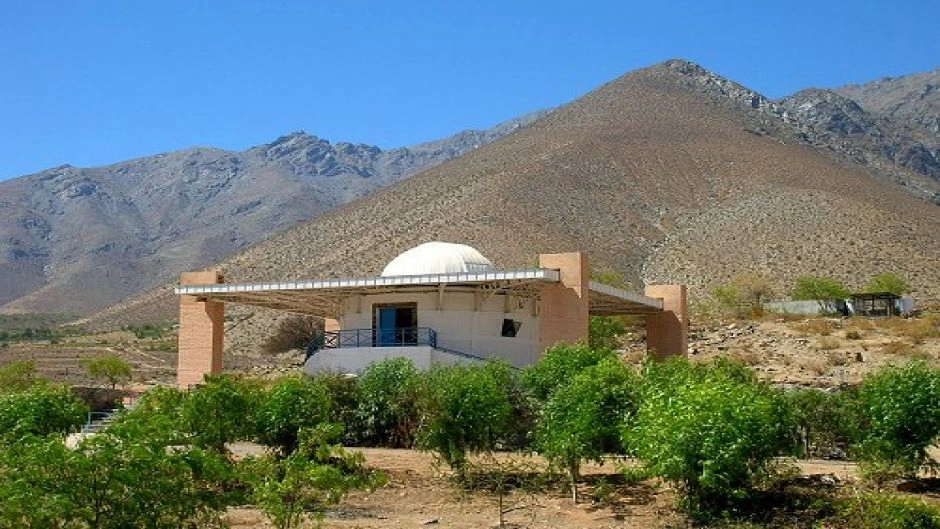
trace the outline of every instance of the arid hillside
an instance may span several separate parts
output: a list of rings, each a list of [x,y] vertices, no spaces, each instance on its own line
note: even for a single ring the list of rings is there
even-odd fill
[[[693,298],[705,296],[713,286],[744,272],[766,275],[784,292],[794,277],[804,274],[830,275],[855,287],[877,272],[893,271],[909,278],[919,299],[937,299],[940,289],[940,208],[901,191],[897,186],[834,155],[828,156],[794,139],[799,135],[784,122],[772,122],[760,107],[702,83],[698,68],[683,61],[672,61],[620,77],[516,133],[274,237],[218,264],[231,282],[286,278],[374,275],[399,252],[430,239],[470,243],[503,267],[531,264],[539,252],[580,250],[589,253],[596,269],[618,272],[630,283],[674,282],[690,284]],[[137,319],[172,317],[174,301],[167,287],[115,307],[89,320],[95,326]]]

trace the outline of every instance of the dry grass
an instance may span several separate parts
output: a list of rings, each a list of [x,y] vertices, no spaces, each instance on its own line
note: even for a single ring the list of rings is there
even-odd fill
[[[835,325],[832,321],[824,319],[810,319],[801,323],[793,325],[793,329],[805,335],[811,335],[828,336],[832,334],[835,329]]]
[[[804,358],[799,361],[799,367],[804,370],[815,374],[819,376],[826,374],[831,366],[830,362],[828,358],[814,357],[807,357],[809,358]]]
[[[849,340],[861,340],[864,336],[862,332],[858,330],[845,330],[845,338]]]
[[[834,350],[839,348],[843,345],[840,339],[834,336],[823,336],[818,339],[817,344],[817,348],[821,350],[828,351]]]
[[[827,358],[830,364],[836,366],[844,366],[849,363],[849,359],[846,354],[841,352],[835,351],[828,351]]]
[[[897,336],[909,339],[913,344],[922,344],[926,339],[940,337],[940,321],[930,318],[916,318],[908,319],[892,317],[876,320],[876,325],[882,329],[888,331]]]
[[[735,350],[730,354],[731,358],[745,365],[750,366],[759,365],[762,361],[762,355],[749,348]]]
[[[905,340],[896,340],[883,344],[881,347],[881,353],[894,356],[910,356],[917,350],[914,344]]]

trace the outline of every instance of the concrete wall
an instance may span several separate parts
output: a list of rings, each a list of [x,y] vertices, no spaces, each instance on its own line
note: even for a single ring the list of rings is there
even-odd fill
[[[345,304],[340,321],[341,329],[371,329],[373,325],[373,315],[377,306],[393,303],[417,303],[417,327],[431,327],[437,332],[438,346],[484,358],[504,359],[511,364],[520,367],[536,362],[540,356],[539,317],[533,315],[533,301],[516,297],[509,297],[509,312],[506,312],[506,297],[502,295],[481,296],[471,292],[445,291],[440,306],[438,293],[369,295],[350,298]],[[502,325],[505,317],[522,323],[515,337],[501,337]],[[478,310],[474,309],[479,302]]]
[[[360,373],[373,363],[385,359],[402,357],[410,359],[418,369],[426,370],[435,364],[442,364],[447,365],[471,363],[475,360],[440,352],[428,346],[410,346],[408,347],[377,347],[324,349],[309,358],[304,365],[304,371],[311,375],[320,372]]]

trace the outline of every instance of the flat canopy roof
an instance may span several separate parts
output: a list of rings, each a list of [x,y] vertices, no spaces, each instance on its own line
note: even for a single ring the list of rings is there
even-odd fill
[[[175,288],[176,295],[194,295],[211,300],[238,303],[318,316],[335,317],[341,313],[341,303],[350,296],[390,293],[417,293],[459,291],[477,291],[527,297],[535,297],[539,284],[560,282],[559,270],[540,268],[519,270],[363,278],[195,285],[182,285]],[[645,296],[592,281],[589,286],[591,314],[602,315],[637,314],[662,312],[662,300]]]

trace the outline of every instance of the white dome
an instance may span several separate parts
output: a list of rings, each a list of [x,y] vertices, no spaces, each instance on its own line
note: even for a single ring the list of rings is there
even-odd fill
[[[475,249],[467,245],[434,241],[425,243],[404,252],[388,263],[381,273],[382,277],[453,273],[482,272],[492,270],[493,264]]]

